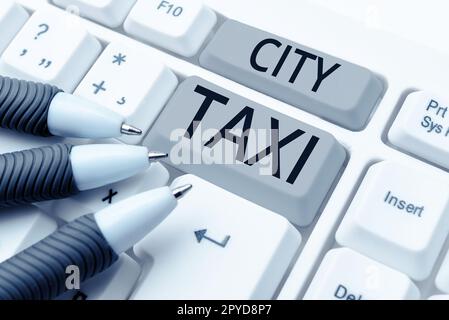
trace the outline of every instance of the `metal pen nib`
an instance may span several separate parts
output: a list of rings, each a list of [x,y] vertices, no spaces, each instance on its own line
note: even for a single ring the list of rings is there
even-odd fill
[[[190,184],[189,184],[187,185],[186,185],[176,188],[172,190],[173,195],[176,199],[180,199],[181,198],[193,188],[194,187]]]
[[[168,155],[167,153],[157,152],[149,152],[148,157],[149,161],[151,162],[155,162],[159,161],[168,157]]]
[[[137,128],[127,124],[123,124],[121,128],[121,133],[127,135],[134,136],[138,136],[142,135],[142,130],[141,130]]]

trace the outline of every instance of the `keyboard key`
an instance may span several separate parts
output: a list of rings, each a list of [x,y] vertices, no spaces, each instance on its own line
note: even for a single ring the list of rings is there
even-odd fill
[[[140,39],[187,57],[194,56],[198,51],[211,31],[217,20],[216,14],[204,5],[201,0],[156,0],[152,1],[142,0],[138,0],[136,4],[131,11],[124,24],[124,28],[127,33]]]
[[[169,153],[170,158],[167,162],[183,171],[197,175],[227,190],[283,215],[295,224],[306,226],[312,222],[341,168],[346,156],[345,150],[341,146],[332,136],[322,131],[230,92],[197,77],[190,77],[181,84],[144,141],[145,145]]]
[[[55,8],[49,8],[36,11],[4,52],[0,61],[0,74],[11,77],[53,84],[68,92],[72,92],[97,57],[101,50],[100,42],[92,36],[81,26],[79,18]]]
[[[445,293],[449,294],[449,252],[447,252],[445,257],[436,277],[435,282],[436,287],[441,291]]]
[[[105,50],[76,90],[75,94],[85,97],[117,112],[126,117],[128,123],[141,129],[145,134],[138,136],[123,136],[120,140],[127,143],[139,144],[176,88],[178,81],[174,73],[143,47],[137,46],[127,46],[117,43],[111,43]]]
[[[138,193],[167,185],[169,178],[169,173],[160,163],[154,163],[147,171],[126,180],[107,186],[92,190],[86,191],[72,197],[55,201],[50,201],[36,204],[41,210],[66,222],[72,221],[86,214],[94,213],[112,204],[114,204]]]
[[[347,248],[341,248],[329,251],[324,258],[304,297],[305,300],[411,300],[419,299],[420,295],[418,288],[413,284],[407,276],[395,270],[381,264]]]
[[[449,149],[446,147],[449,140],[449,101],[428,92],[422,91],[418,91],[410,94],[406,99],[389,133],[389,140],[395,145],[418,156],[435,163],[444,167],[449,168]]]
[[[22,207],[20,208],[10,208],[0,210],[0,262],[4,261],[46,237],[55,231],[58,227],[56,222],[36,208],[32,207]]]
[[[449,230],[449,199],[444,191],[449,184],[449,177],[438,169],[419,167],[410,168],[391,162],[382,162],[370,167],[336,234],[336,239],[341,245],[350,247],[368,256],[409,275],[413,280],[425,280],[430,274]]]
[[[130,295],[139,277],[141,271],[138,263],[125,254],[122,254],[117,262],[107,270],[82,284],[80,290],[75,290],[67,292],[58,298],[57,300],[126,300]]]
[[[167,219],[143,240],[135,246],[135,252],[148,265],[148,270],[132,297],[134,299],[268,299],[272,297],[299,247],[301,239],[299,232],[283,218],[267,210],[224,190],[193,175],[185,175],[174,181],[173,187],[191,183],[194,187]]]
[[[266,32],[262,31],[232,20],[228,20],[221,27],[215,36],[200,56],[200,64],[204,67],[243,84],[291,104],[351,130],[359,130],[363,128],[381,95],[383,91],[383,84],[372,72],[364,68]]]
[[[82,16],[86,17],[112,28],[120,27],[136,0],[52,0],[55,4],[69,10],[73,9]]]
[[[0,53],[2,53],[24,24],[27,20],[29,16],[26,10],[22,7],[17,4],[13,1],[7,0],[3,0],[0,9],[0,29],[2,32],[0,39]]]

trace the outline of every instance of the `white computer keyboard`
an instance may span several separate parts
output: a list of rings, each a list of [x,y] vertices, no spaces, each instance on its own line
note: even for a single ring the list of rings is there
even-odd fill
[[[3,0],[0,6],[0,74],[52,83],[64,89],[115,109],[149,134],[147,138],[124,138],[110,143],[149,144],[161,149],[169,146],[167,131],[171,125],[185,125],[183,114],[191,115],[191,91],[197,83],[220,92],[229,98],[228,109],[243,108],[243,103],[254,106],[257,114],[276,116],[287,127],[300,122],[327,143],[326,157],[313,158],[315,172],[308,173],[306,186],[293,194],[276,181],[270,184],[261,183],[248,168],[231,169],[222,166],[154,165],[146,173],[122,182],[70,198],[0,212],[0,262],[54,231],[60,225],[142,191],[169,184],[195,184],[192,192],[163,224],[126,254],[112,268],[83,285],[81,290],[64,295],[61,299],[330,299],[345,300],[372,299],[449,299],[449,245],[446,240],[449,230],[449,153],[447,149],[449,107],[447,43],[442,40],[449,25],[442,15],[449,6],[444,1],[294,0],[166,0]],[[220,26],[227,24],[230,30],[241,27],[240,22],[321,52],[310,57],[319,66],[330,55],[364,68],[341,77],[338,92],[342,99],[353,98],[355,102],[343,117],[331,99],[309,106],[294,107],[297,96],[281,88],[269,87],[270,76],[253,79],[241,70],[224,65],[223,61],[237,57],[251,30],[216,36]],[[0,153],[61,142],[58,138],[42,139],[0,130]],[[281,74],[283,65],[261,58],[256,63],[269,65],[273,76]],[[311,71],[306,68],[295,75],[288,73],[292,81]],[[216,43],[230,37],[229,46]],[[364,104],[370,104],[368,112],[361,113]],[[366,88],[360,99],[352,96]],[[206,47],[213,42],[217,52]],[[225,110],[217,118],[226,118]],[[323,83],[314,82],[315,90]]]

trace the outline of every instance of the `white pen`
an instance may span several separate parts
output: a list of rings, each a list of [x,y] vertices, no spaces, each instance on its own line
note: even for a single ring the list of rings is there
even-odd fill
[[[126,179],[149,168],[152,163],[166,157],[166,153],[150,152],[146,147],[115,144],[74,146],[66,144],[57,144],[49,146],[0,155],[0,207],[7,207],[42,201],[65,198],[83,191],[96,188]]]
[[[177,205],[177,200],[192,188],[190,184],[171,191],[168,186],[139,194],[104,209],[94,214],[84,216],[62,227],[48,237],[11,258],[0,264],[0,300],[46,300],[55,298],[68,290],[66,284],[67,268],[78,268],[81,283],[104,271],[117,261],[119,255],[129,249],[142,239],[166,218]]]
[[[142,131],[125,122],[125,118],[119,114],[105,107],[84,98],[67,93],[52,85],[8,78],[0,76],[0,127],[40,136],[57,136],[75,138],[86,138],[95,139],[119,137],[123,134],[128,135],[141,135]]]

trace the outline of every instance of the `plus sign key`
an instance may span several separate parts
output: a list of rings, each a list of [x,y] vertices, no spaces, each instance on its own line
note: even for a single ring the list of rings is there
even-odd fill
[[[395,145],[418,156],[449,169],[449,150],[447,146],[449,142],[449,100],[437,95],[422,91],[418,91],[410,94],[406,99],[389,133],[389,140]]]
[[[0,74],[11,77],[53,84],[68,92],[72,92],[92,65],[102,50],[98,40],[88,32],[81,24],[79,18],[57,9],[49,7],[35,12],[4,52],[0,60]]]
[[[116,43],[110,43],[76,90],[75,94],[79,95],[105,106],[122,115],[129,121],[133,121],[133,124],[143,130],[143,136],[124,137],[120,138],[123,142],[138,145],[161,111],[163,107],[177,86],[178,80],[174,73],[156,58],[149,49],[139,45],[127,45]]]

